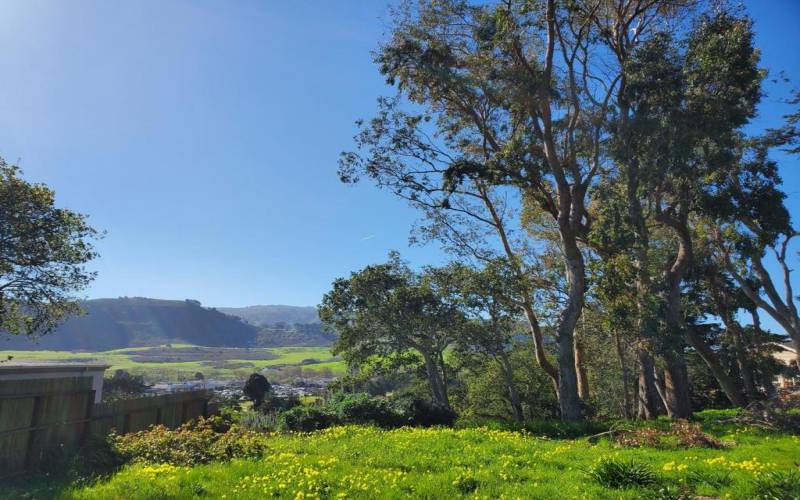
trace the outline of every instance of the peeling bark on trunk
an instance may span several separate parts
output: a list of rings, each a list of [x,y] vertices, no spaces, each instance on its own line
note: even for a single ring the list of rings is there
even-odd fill
[[[585,365],[584,353],[580,336],[575,335],[574,344],[575,367],[578,378],[578,395],[582,400],[586,400],[589,396],[589,386],[588,377]]]
[[[653,358],[650,351],[640,345],[637,349],[638,381],[637,416],[640,419],[651,420],[657,418],[658,397],[654,372],[655,367]]]
[[[565,263],[569,294],[566,306],[560,316],[557,331],[557,338],[559,350],[559,401],[562,420],[569,421],[580,420],[582,416],[582,406],[578,391],[578,378],[576,370],[574,351],[574,332],[581,314],[584,301],[585,285],[585,272],[583,258],[574,236],[562,228],[562,242],[565,253]]]

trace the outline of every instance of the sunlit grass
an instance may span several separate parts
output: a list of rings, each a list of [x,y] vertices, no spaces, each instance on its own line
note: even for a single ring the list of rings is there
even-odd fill
[[[726,498],[749,498],[755,478],[772,471],[788,471],[794,468],[800,443],[797,436],[765,434],[751,430],[730,431],[720,436],[737,444],[725,449],[685,449],[619,448],[606,440],[593,445],[585,440],[551,440],[520,433],[486,429],[404,429],[385,431],[362,427],[337,427],[307,435],[276,435],[270,438],[271,453],[262,460],[242,460],[186,468],[149,464],[134,465],[124,469],[109,481],[64,493],[68,498],[188,498],[199,494],[213,498],[260,498],[271,496],[283,498],[455,498],[466,495],[478,498],[653,498],[660,489],[684,490],[696,495]],[[615,489],[604,488],[591,477],[592,468],[605,459],[642,464],[656,474],[653,486]]]
[[[138,361],[132,358],[139,352],[153,347],[132,347],[100,352],[70,351],[0,351],[0,360],[11,356],[13,361],[35,362],[66,361],[104,363],[110,365],[109,373],[121,368],[136,374],[143,374],[152,379],[165,379],[192,378],[196,372],[202,372],[206,378],[228,378],[245,376],[254,371],[269,367],[278,367],[284,365],[299,365],[303,360],[314,359],[321,363],[303,365],[303,369],[317,372],[329,367],[335,376],[344,372],[344,362],[335,359],[328,347],[253,348],[252,352],[267,352],[277,356],[273,359],[264,360],[242,359],[227,359],[226,364],[247,363],[245,368],[214,367],[209,364],[215,360],[211,353],[208,360],[177,362],[160,362]],[[164,346],[158,346],[162,349],[196,347],[189,344],[170,344],[168,348]]]

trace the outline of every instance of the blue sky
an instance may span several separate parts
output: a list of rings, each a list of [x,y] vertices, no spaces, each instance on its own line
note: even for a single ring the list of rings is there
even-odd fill
[[[97,245],[102,257],[92,266],[100,275],[86,294],[90,297],[142,296],[200,300],[204,305],[229,306],[276,303],[314,306],[334,278],[381,259],[393,248],[417,264],[442,262],[444,256],[435,248],[407,248],[408,231],[417,214],[402,202],[366,183],[355,187],[342,185],[335,176],[339,151],[351,148],[355,119],[373,115],[376,97],[389,92],[371,61],[370,52],[384,36],[388,11],[384,1],[294,2],[262,1],[10,1],[3,2],[0,32],[0,70],[4,76],[0,102],[0,155],[23,166],[26,178],[55,188],[59,204],[88,214],[92,223],[109,234]],[[800,1],[750,1],[765,67],[786,72],[800,83],[800,51],[796,50],[796,27],[800,18]],[[786,162],[783,171],[793,213],[799,213],[797,159]],[[764,106],[763,124],[780,112],[774,97]]]

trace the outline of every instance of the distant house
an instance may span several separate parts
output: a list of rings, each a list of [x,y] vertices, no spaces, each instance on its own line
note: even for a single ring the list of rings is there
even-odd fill
[[[792,368],[796,367],[797,353],[796,349],[791,346],[788,341],[783,343],[775,343],[774,345],[780,349],[773,353],[773,357],[781,363]],[[776,384],[780,388],[787,388],[800,387],[800,377],[796,376],[788,376],[784,374],[781,374],[777,377]]]

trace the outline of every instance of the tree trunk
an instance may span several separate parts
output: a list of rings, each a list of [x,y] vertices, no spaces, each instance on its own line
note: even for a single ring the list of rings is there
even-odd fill
[[[647,420],[651,420],[657,418],[658,404],[657,400],[658,396],[655,379],[654,371],[655,367],[652,355],[647,348],[643,346],[639,346],[636,353],[637,357],[638,371],[638,391],[637,418]]]
[[[664,397],[667,408],[668,415],[672,418],[687,419],[691,416],[691,405],[689,391],[689,385],[688,372],[684,358],[681,352],[677,350],[667,350],[664,357],[666,367],[664,373]]]
[[[730,291],[723,286],[721,275],[713,270],[707,280],[711,290],[711,294],[714,305],[726,329],[726,335],[733,349],[740,376],[742,380],[742,386],[747,399],[751,401],[759,399],[759,395],[755,383],[753,369],[745,344],[743,332],[740,323],[733,317],[737,306],[731,305],[729,297]]]
[[[432,398],[435,403],[446,408],[450,407],[449,402],[440,371],[435,357],[429,353],[423,353],[422,353],[425,365],[429,388],[430,389]]]
[[[755,384],[754,371],[748,353],[744,344],[744,336],[740,325],[734,319],[727,327],[730,332],[738,366],[742,379],[744,391],[749,401],[759,400],[760,396]]]
[[[723,368],[716,353],[710,348],[705,343],[694,331],[693,327],[686,325],[685,334],[687,341],[698,353],[705,362],[712,374],[731,403],[736,406],[741,407],[745,406],[746,402],[741,385]]]
[[[513,379],[513,368],[507,356],[504,352],[499,355],[498,359],[507,387],[511,404],[514,414],[515,419],[518,423],[524,421],[524,414],[520,397]]]
[[[583,257],[572,234],[562,226],[561,231],[565,257],[565,268],[568,285],[568,298],[567,303],[560,316],[557,329],[559,382],[559,402],[562,420],[569,421],[574,421],[582,419],[582,406],[578,391],[578,378],[576,370],[576,362],[574,354],[574,332],[581,314],[584,301],[585,285],[585,273]]]
[[[582,401],[590,397],[589,390],[589,386],[588,377],[585,365],[585,358],[581,338],[577,335],[575,335],[574,342],[574,347],[575,367],[578,378],[578,394]]]
[[[621,380],[623,388],[623,395],[622,393],[623,401],[622,403],[623,407],[623,414],[626,419],[631,419],[631,410],[629,386],[629,376],[627,366],[625,360],[624,351],[619,333],[615,328],[612,333],[615,343],[615,345],[621,372]]]

